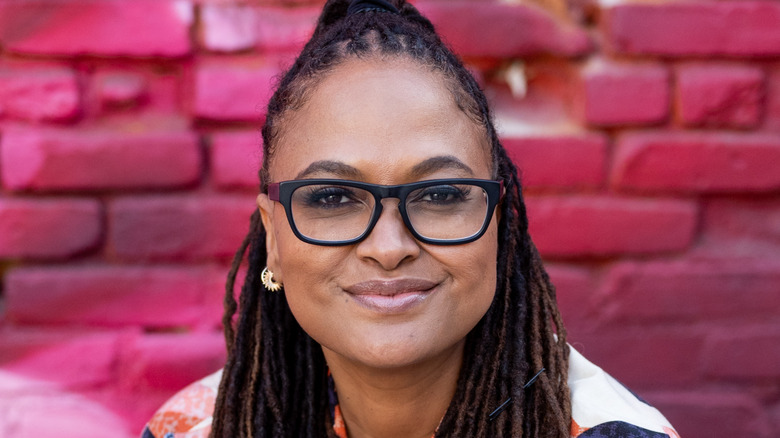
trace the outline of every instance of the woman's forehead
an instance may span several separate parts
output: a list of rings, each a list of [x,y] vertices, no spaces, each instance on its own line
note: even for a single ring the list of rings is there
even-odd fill
[[[482,126],[477,124],[459,108],[442,75],[412,61],[401,58],[388,59],[352,60],[340,65],[317,84],[308,94],[308,99],[301,108],[286,115],[274,150],[274,156],[269,169],[273,180],[292,179],[312,163],[318,161],[343,162],[358,168],[366,167],[365,171],[371,172],[380,166],[382,172],[401,171],[433,157],[454,157],[484,177],[489,176],[491,166],[489,145]]]

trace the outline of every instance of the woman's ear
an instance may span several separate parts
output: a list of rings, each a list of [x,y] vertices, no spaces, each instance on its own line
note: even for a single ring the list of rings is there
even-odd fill
[[[266,246],[267,256],[266,265],[273,273],[274,279],[279,282],[283,282],[282,277],[281,267],[279,263],[279,255],[274,224],[274,213],[275,203],[269,199],[267,194],[262,193],[257,196],[256,202],[261,216],[261,220],[266,233]]]

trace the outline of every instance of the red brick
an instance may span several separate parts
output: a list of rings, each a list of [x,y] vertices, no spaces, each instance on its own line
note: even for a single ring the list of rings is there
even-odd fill
[[[180,260],[227,258],[232,257],[249,229],[249,219],[256,206],[253,196],[207,197],[156,196],[146,197],[120,198],[112,202],[109,207],[109,228],[108,245],[112,253],[123,259],[167,259]]]
[[[224,62],[219,64],[209,63],[199,66],[196,73],[195,95],[193,112],[198,117],[206,119],[218,120],[261,121],[265,114],[267,103],[273,93],[276,82],[276,78],[281,72],[277,67],[253,63]]]
[[[522,181],[525,188],[596,188],[603,185],[607,163],[607,140],[604,136],[596,134],[587,134],[580,136],[519,137],[502,139],[502,143],[507,150],[510,157],[521,171]]]
[[[0,68],[0,117],[5,117],[31,121],[68,121],[74,119],[79,113],[81,102],[76,72],[68,68],[55,66],[36,66],[11,65]]]
[[[0,147],[0,163],[3,182],[6,188],[13,190],[93,190],[125,188],[176,187],[186,186],[196,182],[200,175],[201,167],[201,157],[197,137],[187,131],[153,132],[137,132],[101,129],[38,129],[16,127],[5,130]]]
[[[595,274],[588,269],[572,265],[546,264],[545,267],[556,290],[558,306],[570,335],[576,339],[577,333],[590,327],[595,314],[591,300],[597,289]]]
[[[444,2],[438,1],[419,2],[415,4],[434,24],[442,37],[460,56],[471,57],[504,58],[545,54],[571,56],[582,55],[591,49],[590,39],[584,30],[559,20],[540,7],[528,3],[514,4],[498,2],[481,2],[477,5],[473,2],[458,0]]]
[[[551,197],[527,198],[531,235],[544,256],[553,257],[605,256],[623,254],[645,254],[685,250],[693,239],[697,217],[697,207],[690,201],[614,198],[599,196],[556,196]]]
[[[741,393],[708,390],[708,391],[669,392],[655,395],[647,398],[652,404],[661,410],[682,437],[695,437],[722,438],[745,437],[766,438],[776,435],[771,433],[768,425],[766,412],[757,401],[753,398]]]
[[[762,119],[764,94],[763,86],[764,74],[760,68],[748,66],[732,65],[686,65],[677,70],[677,103],[679,115],[683,123],[689,126],[706,126],[748,128],[757,126]]]
[[[606,37],[614,50],[631,54],[651,54],[667,56],[775,56],[780,54],[780,4],[773,1],[686,1],[688,2],[626,3],[617,5],[607,10],[604,21]]]
[[[262,137],[258,131],[250,131],[246,132],[225,132],[213,134],[212,138],[210,162],[212,167],[211,174],[216,185],[222,188],[240,187],[257,189],[259,185],[258,173],[262,160]]]
[[[11,270],[6,276],[5,294],[6,302],[6,314],[9,321],[21,324],[68,324],[106,326],[141,325],[151,327],[212,327],[217,326],[221,309],[220,304],[226,269],[210,266],[170,267],[143,267],[90,265],[92,266],[42,267],[22,267]]]
[[[780,261],[776,259],[736,259],[640,263],[636,262],[619,263],[612,268],[605,279],[603,292],[599,294],[600,307],[606,318],[620,324],[675,323],[716,322],[769,322],[778,318],[777,304],[780,300]]]
[[[762,256],[777,259],[780,254],[780,200],[776,197],[764,199],[739,199],[723,198],[709,200],[704,206],[700,247],[706,253],[716,257],[751,257]]]
[[[314,30],[321,8],[317,7],[280,8],[268,7],[256,8],[257,25],[256,30],[258,48],[262,50],[291,51],[299,51],[311,36]]]
[[[725,329],[711,333],[706,345],[705,356],[709,358],[705,363],[705,369],[708,374],[717,378],[729,378],[746,379],[765,383],[777,382],[780,377],[780,347],[780,331],[776,328],[759,328],[752,330],[744,330],[737,332]],[[780,309],[775,309],[776,316],[780,315]]]
[[[143,388],[179,390],[191,383],[213,373],[224,366],[226,355],[224,337],[221,332],[208,332],[204,333],[146,335],[125,348],[120,367],[122,384],[136,389]]]
[[[100,238],[102,229],[102,213],[100,205],[97,201],[83,199],[67,198],[50,199],[0,198],[0,258],[54,258],[69,257],[83,252],[95,246]]]
[[[169,57],[183,56],[190,52],[189,27],[192,21],[192,5],[188,2],[165,0],[105,1],[88,0],[63,2],[58,1],[40,1],[4,2],[0,7],[0,43],[10,52],[39,55],[62,55],[69,56],[84,55],[150,57],[156,56]]]
[[[106,384],[115,381],[115,364],[118,358],[120,339],[120,334],[113,332],[57,331],[42,329],[5,329],[0,332],[0,394],[19,394],[35,392],[48,388],[79,388]]]
[[[606,126],[657,124],[666,120],[670,112],[670,79],[668,70],[664,66],[653,64],[642,65],[614,64],[597,61],[589,64],[582,73],[584,92],[584,111],[585,121],[591,125]]]
[[[647,327],[630,328],[622,326],[610,329],[602,328],[595,332],[586,333],[578,332],[573,346],[583,355],[630,388],[639,390],[689,387],[701,384],[700,362],[708,359],[702,357],[703,337],[694,331],[669,329],[655,329]]]
[[[780,161],[780,138],[776,135],[766,134],[696,133],[641,132],[627,134],[619,138],[611,179],[615,188],[649,191],[706,192],[758,192],[780,189],[780,174],[777,170],[777,165]]]
[[[766,114],[766,122],[765,124],[767,128],[780,133],[780,66],[778,66],[770,71],[767,79]]]
[[[229,52],[246,50],[252,48],[256,41],[256,17],[252,8],[246,5],[236,4],[203,4],[200,10],[200,35],[201,45],[208,50],[223,52]]]

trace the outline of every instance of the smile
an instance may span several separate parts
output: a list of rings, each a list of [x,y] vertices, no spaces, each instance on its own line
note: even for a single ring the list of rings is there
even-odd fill
[[[438,283],[427,280],[415,279],[401,279],[397,280],[375,280],[358,283],[345,289],[345,290],[357,303],[363,307],[376,312],[386,314],[396,314],[406,312],[421,303],[432,294]]]

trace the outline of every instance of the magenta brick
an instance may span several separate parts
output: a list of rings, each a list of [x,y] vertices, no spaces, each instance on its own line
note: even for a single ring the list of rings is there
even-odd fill
[[[189,384],[215,372],[224,366],[226,351],[224,337],[221,332],[206,332],[202,333],[145,335],[124,348],[120,368],[122,385],[136,390],[147,389],[180,390]]]
[[[319,7],[277,8],[273,7],[261,7],[256,9],[257,25],[256,29],[257,45],[261,50],[296,51],[300,50],[313,33],[320,11]]]
[[[596,134],[588,134],[580,136],[575,135],[565,136],[503,138],[502,142],[510,157],[520,170],[523,184],[525,188],[595,188],[602,185],[605,178],[607,162],[607,141],[604,136]]]
[[[675,200],[615,198],[600,196],[553,196],[549,197],[535,197],[526,199],[530,224],[530,233],[543,255],[550,257],[566,257],[601,256],[625,254],[646,254],[686,250],[692,241],[697,221],[697,209],[695,203]]]
[[[68,121],[73,119],[79,114],[81,102],[77,77],[76,73],[72,69],[56,66],[27,66],[18,64],[0,67],[0,117],[5,117],[31,121]]]
[[[670,112],[670,74],[664,66],[655,64],[638,65],[595,62],[587,66],[582,73],[584,100],[584,116],[587,123],[599,126],[639,125],[656,124],[666,120]]]
[[[677,104],[679,116],[683,123],[690,126],[718,126],[742,128],[754,127],[760,122],[763,112],[762,107],[765,93],[763,88],[764,74],[760,68],[750,66],[730,65],[686,65],[677,70]]]
[[[242,51],[252,48],[256,42],[256,17],[252,8],[248,6],[239,4],[212,4],[208,3],[202,5],[200,11],[200,35],[201,45],[208,50],[224,52]]]
[[[604,25],[607,40],[615,51],[632,54],[650,54],[668,56],[775,56],[780,54],[780,4],[773,1],[703,1],[618,4],[606,10]]]
[[[703,437],[722,438],[745,437],[768,438],[774,436],[768,424],[766,411],[756,399],[746,394],[727,390],[706,390],[679,392],[667,392],[653,395],[647,399],[661,411],[674,426],[681,437]]]
[[[768,134],[691,133],[642,132],[625,134],[619,138],[611,178],[615,188],[649,191],[707,192],[734,192],[739,191],[756,192],[780,189],[780,174],[777,170],[777,165],[780,161],[780,136]]]
[[[0,169],[4,186],[11,190],[93,190],[127,188],[178,187],[190,185],[199,179],[201,168],[201,156],[197,137],[191,133],[183,131],[159,132],[134,132],[122,130],[92,129],[36,129],[20,127],[5,129],[0,146]]]
[[[700,249],[710,255],[716,257],[751,257],[762,256],[776,259],[780,253],[780,200],[775,197],[766,199],[741,199],[719,198],[709,200],[705,205],[702,218],[702,235]]]
[[[780,133],[780,65],[769,71],[766,86],[766,109],[765,124],[767,128]]]
[[[591,320],[595,317],[591,298],[597,290],[597,284],[594,272],[588,269],[572,265],[548,264],[545,267],[556,290],[558,305],[565,324],[571,336],[576,340],[579,332],[592,326]]]
[[[229,63],[221,63],[209,63],[202,65],[197,68],[195,80],[195,94],[193,108],[195,116],[206,119],[219,120],[242,120],[259,122],[265,115],[267,103],[273,93],[277,77],[281,71],[275,66],[263,65],[252,62],[244,63],[235,62]]]
[[[48,388],[80,388],[108,384],[115,380],[115,365],[119,356],[120,333],[114,332],[87,332],[82,330],[8,329],[0,330],[0,397],[4,394],[21,394],[35,392]]]
[[[74,56],[81,55],[148,57],[178,57],[190,53],[189,28],[193,20],[191,4],[186,1],[164,0],[106,1],[85,1],[64,2],[54,1],[41,1],[3,2],[0,6],[0,42],[6,50],[21,54]]]
[[[778,317],[777,304],[780,300],[780,260],[775,259],[736,259],[660,262],[625,262],[615,265],[606,276],[603,290],[599,295],[599,304],[606,319],[621,324],[631,324],[699,322],[769,323]]]
[[[212,137],[210,161],[212,178],[217,186],[224,188],[238,187],[258,189],[259,185],[258,171],[262,161],[262,136],[256,131],[230,132],[215,133]]]
[[[177,327],[182,326],[211,328],[218,324],[222,291],[226,269],[210,266],[168,267],[145,267],[89,265],[85,266],[45,267],[20,267],[7,272],[5,285],[6,313],[8,320],[20,324],[61,324],[107,326],[120,326]]]
[[[95,246],[100,238],[102,229],[102,212],[99,202],[85,199],[67,198],[15,198],[0,198],[0,258],[38,258],[43,259],[69,257],[83,252]]]
[[[744,380],[752,380],[759,383],[767,381],[777,381],[780,376],[780,347],[780,331],[776,328],[758,328],[750,330],[735,331],[725,329],[717,331],[713,330],[707,343],[705,356],[710,358],[705,364],[705,371],[716,378],[732,378]],[[780,315],[780,310],[776,310],[776,315]]]
[[[667,328],[637,327],[616,326],[608,328],[604,327],[592,332],[579,332],[574,334],[575,340],[574,347],[587,358],[601,367],[630,388],[638,390],[689,387],[701,384],[702,378],[699,364],[708,358],[702,356],[703,335],[692,330],[678,330]]]
[[[586,32],[582,29],[559,20],[540,7],[527,3],[483,2],[476,3],[462,0],[446,1],[436,1],[420,2],[415,4],[434,24],[444,40],[461,56],[504,58],[545,54],[552,54],[568,56],[582,55],[590,50],[591,42]]]
[[[99,99],[102,106],[107,107],[132,106],[139,103],[146,91],[147,85],[144,77],[135,73],[115,71],[117,72],[104,72],[100,74],[94,79]]]
[[[110,252],[120,258],[131,260],[159,259],[182,260],[224,258],[232,257],[249,229],[249,218],[256,207],[254,196],[206,197],[157,196],[147,197],[119,198],[110,204],[108,214],[109,225],[108,246]]]

